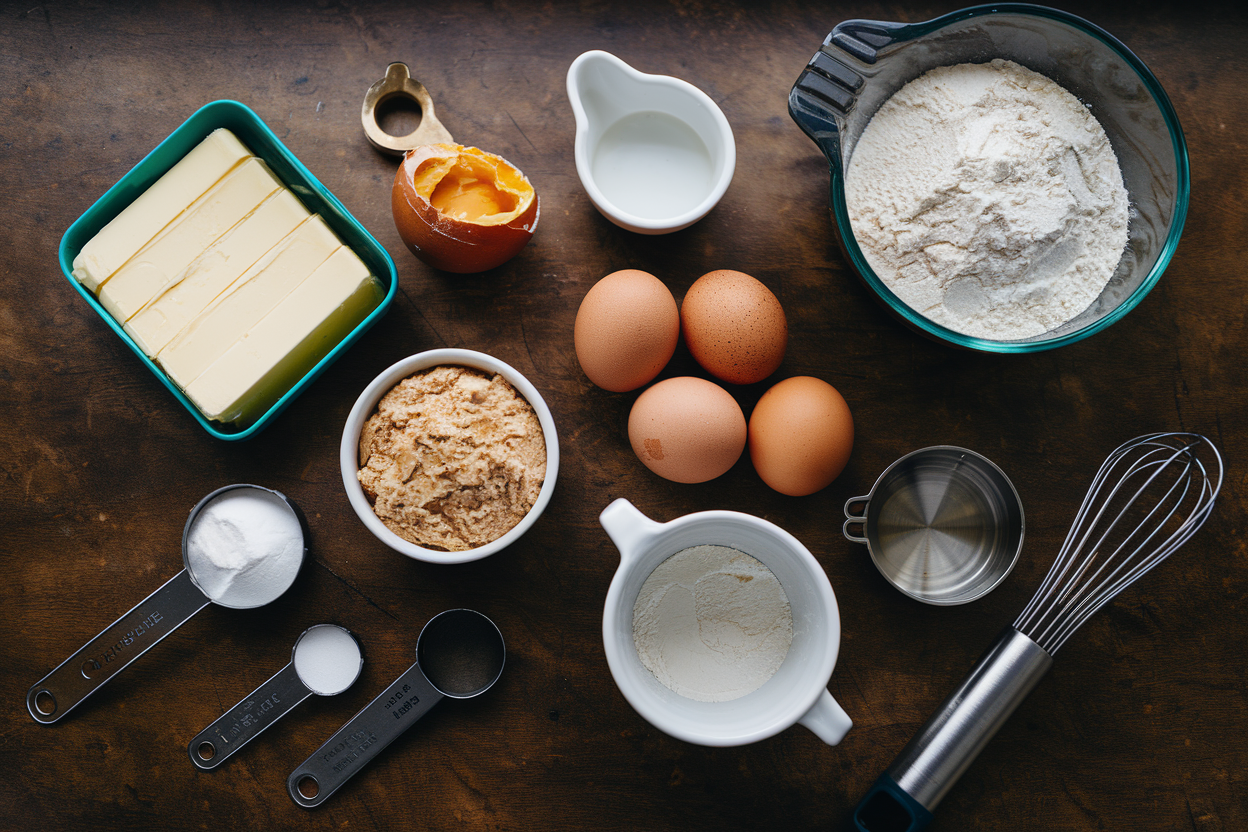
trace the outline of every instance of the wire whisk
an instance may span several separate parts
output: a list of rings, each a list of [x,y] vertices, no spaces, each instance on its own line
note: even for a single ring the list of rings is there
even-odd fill
[[[1014,626],[1052,656],[1091,615],[1184,544],[1203,524],[1211,512],[1222,482],[1223,465],[1216,447],[1206,437],[1191,433],[1158,433],[1139,437],[1122,445],[1106,459],[1091,484],[1056,561]]]

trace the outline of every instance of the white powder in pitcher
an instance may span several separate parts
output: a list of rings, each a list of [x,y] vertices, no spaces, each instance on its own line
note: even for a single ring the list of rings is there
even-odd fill
[[[904,303],[934,322],[961,333],[990,340],[1014,340],[1042,334],[1076,317],[1093,303],[1113,275],[1128,240],[1128,199],[1116,156],[1101,125],[1075,97],[1047,77],[1000,58],[986,64],[965,64],[938,68],[905,85],[876,112],[857,143],[846,174],[846,200],[854,236],[873,270]]]
[[[642,664],[667,688],[690,699],[706,702],[730,701],[756,690],[775,674],[788,653],[793,635],[791,610],[787,596],[775,575],[757,559],[732,548],[715,545],[700,545],[677,552],[658,566],[645,581],[633,609],[633,638]]]

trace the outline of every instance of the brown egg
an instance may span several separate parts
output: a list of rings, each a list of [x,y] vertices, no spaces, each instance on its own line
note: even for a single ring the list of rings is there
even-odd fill
[[[661,477],[681,483],[698,483],[713,479],[728,471],[741,456],[747,440],[747,425],[740,407],[727,391],[710,381],[694,377],[676,377],[659,382],[643,392],[634,404],[628,420],[628,434],[634,452],[645,465]]]
[[[749,426],[749,447],[752,463],[764,482],[776,491],[793,496],[804,496],[823,489],[839,475],[849,460],[853,445],[854,427],[849,408],[841,394],[827,382],[811,377],[804,376],[785,379],[772,387],[760,398],[751,415]]]
[[[472,147],[449,144],[421,146],[408,151],[396,175],[392,190],[392,212],[399,235],[418,258],[434,268],[457,273],[481,272],[501,265],[520,251],[533,235],[539,218],[539,200],[527,177],[503,158]]]
[[[678,342],[680,324],[678,308],[671,292],[658,278],[644,271],[629,269],[610,273],[593,286],[581,302],[574,324],[574,346],[579,363],[591,382],[604,389],[615,392],[632,391],[653,380],[670,360]]]
[[[693,284],[685,295],[681,308],[681,326],[687,346],[695,359],[705,370],[720,379],[731,383],[750,384],[763,380],[776,371],[784,358],[788,334],[785,314],[776,296],[758,280],[739,271],[718,270],[704,275]]]

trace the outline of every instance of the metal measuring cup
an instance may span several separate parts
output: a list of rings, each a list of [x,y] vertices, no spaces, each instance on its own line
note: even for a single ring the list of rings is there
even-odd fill
[[[288,792],[298,805],[311,809],[323,803],[341,786],[443,698],[466,699],[480,695],[492,687],[501,675],[505,661],[506,647],[497,626],[483,614],[467,609],[452,609],[434,616],[422,630],[417,643],[417,662],[346,723],[287,778]]]
[[[332,696],[346,691],[358,678],[363,668],[363,657],[357,640],[347,629],[331,624],[320,624],[305,630],[297,640],[292,650],[290,663],[193,738],[188,745],[188,752],[193,764],[203,771],[214,770],[247,743],[311,695]],[[332,673],[332,678],[321,678],[314,675],[312,651],[316,646],[314,639],[332,638],[334,649],[345,651],[343,666]]]
[[[1025,524],[1022,503],[1012,483],[994,463],[976,452],[953,446],[932,446],[905,455],[884,470],[868,495],[849,498],[844,507],[843,535],[847,540],[866,545],[877,570],[897,589],[916,600],[933,605],[958,605],[980,598],[1000,584],[1014,568],[1022,548]]]
[[[202,499],[191,511],[183,532],[182,549],[184,569],[77,651],[31,688],[26,697],[28,710],[36,721],[47,724],[55,723],[132,662],[210,603],[233,608],[246,609],[262,606],[279,598],[293,583],[306,556],[306,539],[302,521],[290,500],[278,491],[251,484],[234,484],[216,490]],[[263,596],[246,605],[233,605],[210,598],[192,572],[187,553],[189,536],[198,516],[216,499],[238,489],[254,489],[276,497],[298,523],[305,544],[297,561],[270,581]]]

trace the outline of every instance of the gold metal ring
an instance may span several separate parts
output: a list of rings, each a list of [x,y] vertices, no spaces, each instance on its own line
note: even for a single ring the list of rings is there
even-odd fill
[[[403,62],[394,62],[388,66],[385,77],[372,85],[367,92],[363,104],[361,117],[364,130],[369,141],[378,150],[392,155],[401,156],[414,147],[438,143],[454,143],[450,133],[436,118],[432,99],[423,84],[411,77],[408,67]],[[421,120],[419,126],[412,132],[404,136],[394,136],[382,130],[377,121],[377,109],[387,101],[397,96],[413,101],[421,110]]]

